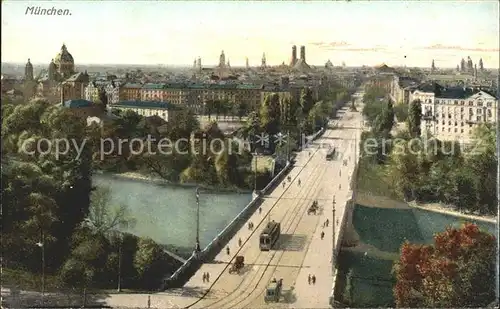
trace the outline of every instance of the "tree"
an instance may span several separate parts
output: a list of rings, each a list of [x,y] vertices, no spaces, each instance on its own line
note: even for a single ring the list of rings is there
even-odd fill
[[[88,227],[96,233],[107,235],[114,231],[117,231],[121,228],[126,228],[135,224],[135,220],[129,217],[128,206],[124,204],[117,206],[111,206],[111,191],[109,187],[99,187],[93,191],[91,195],[91,204],[88,215],[83,222]]]
[[[421,123],[422,109],[420,100],[417,99],[410,103],[410,106],[408,114],[407,123],[408,130],[410,133],[412,137],[418,137],[421,135],[421,131],[420,127]]]
[[[484,124],[477,127],[473,134],[474,139],[471,153],[467,156],[466,161],[465,168],[469,170],[474,177],[475,189],[478,194],[478,198],[477,202],[478,208],[472,210],[478,210],[483,213],[496,213],[497,198],[496,193],[497,178],[496,167],[498,158],[496,156],[496,137],[495,126],[492,124]]]
[[[394,288],[394,294],[397,307],[483,307],[495,300],[495,281],[496,241],[494,236],[482,231],[475,224],[465,224],[459,229],[448,228],[434,237],[434,245],[415,245],[407,242],[402,245],[400,258],[394,268],[397,282]]]
[[[134,258],[134,264],[142,284],[145,288],[151,289],[158,286],[163,278],[166,268],[161,264],[166,264],[166,257],[161,247],[151,239],[147,238],[140,238],[138,244],[138,249]]]
[[[239,117],[240,121],[242,117],[246,115],[247,115],[249,108],[248,104],[246,101],[242,100],[238,102],[236,110],[236,115]]]
[[[300,99],[300,105],[302,109],[303,114],[308,115],[309,112],[312,108],[314,104],[312,88],[306,87],[302,89]]]

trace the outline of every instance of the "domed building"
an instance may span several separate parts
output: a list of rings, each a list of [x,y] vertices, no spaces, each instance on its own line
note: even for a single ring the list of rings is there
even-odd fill
[[[70,99],[78,99],[83,98],[82,89],[88,84],[89,78],[88,73],[79,73],[75,72],[74,58],[69,52],[65,44],[63,44],[60,51],[51,61],[48,66],[48,70],[47,74],[38,80],[38,90],[39,94],[45,97],[58,97],[62,101]]]
[[[61,48],[61,50],[56,56],[53,61],[57,69],[57,71],[61,77],[65,78],[69,78],[71,75],[75,73],[74,66],[74,61],[73,56],[69,53],[65,44],[63,44]]]

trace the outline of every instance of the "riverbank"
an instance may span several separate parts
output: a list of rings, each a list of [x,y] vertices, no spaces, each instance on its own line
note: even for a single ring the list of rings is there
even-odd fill
[[[437,203],[426,203],[406,202],[400,201],[387,197],[375,195],[363,192],[356,192],[356,203],[368,207],[399,209],[405,209],[414,208],[443,214],[461,218],[491,223],[496,223],[498,219],[494,216],[480,215],[463,213],[455,210],[451,206],[447,206]]]
[[[147,183],[153,183],[159,185],[166,185],[174,187],[193,188],[199,188],[204,191],[214,192],[219,193],[230,193],[247,194],[253,191],[249,189],[244,189],[236,187],[220,187],[204,185],[201,185],[193,183],[181,183],[171,182],[158,177],[147,175],[137,172],[112,173],[108,173],[100,171],[94,172],[99,175],[113,177],[113,178],[124,179],[139,181]]]

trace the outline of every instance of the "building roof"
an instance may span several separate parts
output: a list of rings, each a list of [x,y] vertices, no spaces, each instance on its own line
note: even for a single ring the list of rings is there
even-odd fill
[[[63,105],[64,107],[69,108],[81,108],[90,107],[94,104],[92,102],[87,100],[81,99],[78,99],[74,100],[69,100],[64,102]]]
[[[157,83],[147,83],[142,86],[143,89],[161,89],[165,88],[166,85],[161,83],[155,84]]]
[[[79,73],[74,74],[67,79],[66,82],[87,82],[88,80],[88,75],[84,74],[86,73],[79,72]]]
[[[470,88],[458,87],[450,87],[448,88],[443,88],[441,92],[437,94],[436,93],[436,98],[455,99],[464,99],[469,97],[475,93],[479,92],[474,90]]]
[[[264,86],[263,85],[255,84],[239,84],[235,87],[238,89],[251,90],[260,90],[264,88]]]
[[[163,109],[174,110],[179,109],[181,108],[177,106],[168,102],[156,101],[121,101],[113,105],[113,107],[132,108],[154,109]]]
[[[142,88],[142,85],[141,84],[133,83],[128,83],[124,85],[123,88]]]
[[[184,83],[166,83],[165,86],[165,88],[174,89],[183,89],[187,88],[187,85]]]

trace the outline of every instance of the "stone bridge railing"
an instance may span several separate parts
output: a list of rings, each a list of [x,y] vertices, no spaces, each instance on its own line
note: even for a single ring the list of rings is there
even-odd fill
[[[292,167],[293,163],[288,163],[269,183],[247,206],[214,238],[201,252],[194,252],[188,260],[170,277],[164,280],[164,284],[163,289],[182,287],[195,273],[204,262],[212,260],[224,247],[234,235],[245,223],[250,217],[259,207],[262,203],[263,199],[260,197],[266,194],[270,191],[282,180]]]

